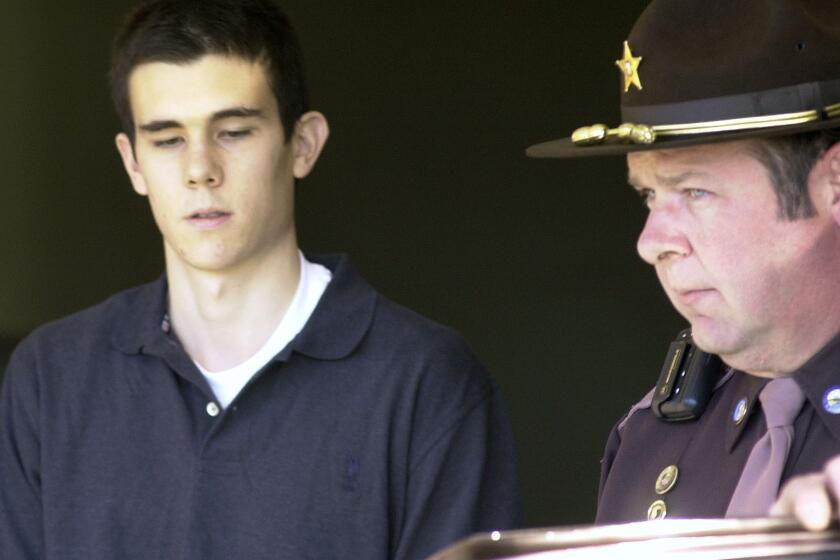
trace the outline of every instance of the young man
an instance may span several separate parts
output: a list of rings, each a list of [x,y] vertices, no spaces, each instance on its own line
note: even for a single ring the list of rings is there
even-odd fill
[[[650,211],[637,245],[641,257],[654,267],[668,298],[691,325],[691,336],[699,349],[721,358],[726,367],[698,368],[712,392],[706,404],[701,391],[689,397],[678,392],[691,389],[678,368],[625,416],[612,432],[604,457],[597,521],[611,522],[678,517],[766,516],[782,483],[796,475],[818,471],[840,448],[840,134],[840,4],[831,0],[799,1],[710,2],[698,0],[654,0],[639,18],[615,61],[621,75],[622,125],[614,129],[599,124],[576,130],[572,137],[530,147],[532,157],[572,157],[626,153],[630,181]],[[678,366],[684,358],[675,352],[672,362]]]
[[[0,558],[81,558],[420,558],[471,532],[513,527],[517,522],[519,503],[511,435],[498,390],[458,335],[382,298],[358,276],[346,256],[309,257],[298,250],[294,220],[294,185],[314,167],[329,132],[324,116],[308,109],[297,43],[287,18],[268,0],[155,0],[132,12],[116,40],[111,78],[115,103],[125,129],[115,140],[135,192],[147,198],[163,239],[166,273],[159,281],[120,293],[100,305],[39,329],[17,348],[8,368],[0,409]]]

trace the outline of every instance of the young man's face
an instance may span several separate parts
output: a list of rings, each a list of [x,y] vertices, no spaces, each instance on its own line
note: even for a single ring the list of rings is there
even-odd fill
[[[286,144],[277,106],[262,65],[234,57],[208,55],[188,64],[148,63],[137,66],[130,76],[129,89],[136,134],[133,152],[128,139],[123,133],[117,137],[117,143],[135,190],[149,199],[154,217],[164,239],[168,267],[179,265],[206,271],[225,271],[247,266],[278,252],[296,247],[293,213],[294,179],[306,175],[315,161],[307,157],[310,146],[294,130],[291,140]]]
[[[632,153],[628,157],[630,183],[645,197],[650,212],[637,244],[641,257],[654,266],[664,290],[677,310],[691,323],[694,338],[704,350],[719,354],[729,365],[753,373],[775,375],[788,366],[799,366],[796,350],[808,344],[802,337],[812,336],[823,318],[838,317],[837,281],[840,277],[840,230],[832,218],[830,190],[823,173],[811,173],[808,187],[818,213],[815,217],[790,221],[779,218],[777,200],[765,168],[751,155],[749,142],[733,142],[680,149]],[[818,163],[822,171],[828,164]]]

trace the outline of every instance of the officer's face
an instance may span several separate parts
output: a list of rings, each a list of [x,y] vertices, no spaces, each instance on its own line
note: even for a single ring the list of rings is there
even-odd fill
[[[679,149],[632,153],[628,156],[629,180],[645,199],[650,212],[637,244],[640,256],[656,268],[657,275],[672,304],[691,323],[694,339],[706,351],[719,354],[729,365],[755,374],[773,376],[794,369],[820,347],[811,348],[814,331],[824,332],[819,322],[840,316],[840,298],[837,283],[840,275],[840,230],[833,218],[829,163],[821,159],[809,179],[809,190],[817,212],[815,217],[790,221],[779,218],[777,200],[765,168],[752,156],[750,142],[742,141]]]

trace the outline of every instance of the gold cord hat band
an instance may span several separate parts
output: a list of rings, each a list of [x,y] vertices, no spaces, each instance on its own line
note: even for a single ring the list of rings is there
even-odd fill
[[[578,146],[596,145],[615,140],[619,142],[637,144],[651,144],[660,136],[672,136],[746,130],[800,124],[840,116],[840,103],[827,106],[823,111],[813,110],[781,114],[690,123],[667,125],[652,125],[624,123],[612,129],[603,124],[597,124],[578,128],[572,134],[571,138],[573,143]]]

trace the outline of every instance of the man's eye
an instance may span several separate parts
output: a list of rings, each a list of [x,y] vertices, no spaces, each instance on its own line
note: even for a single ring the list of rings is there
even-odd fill
[[[655,192],[651,189],[646,188],[642,188],[637,190],[637,192],[640,197],[645,205],[649,205],[655,197]]]
[[[220,137],[224,139],[237,139],[249,136],[253,131],[250,129],[238,129],[236,130],[224,130],[220,132]]]
[[[703,198],[711,193],[703,189],[695,188],[685,189],[684,193],[690,198],[695,199]]]
[[[155,140],[153,143],[155,147],[164,148],[177,146],[181,141],[181,137],[173,137],[169,138],[160,140]]]

